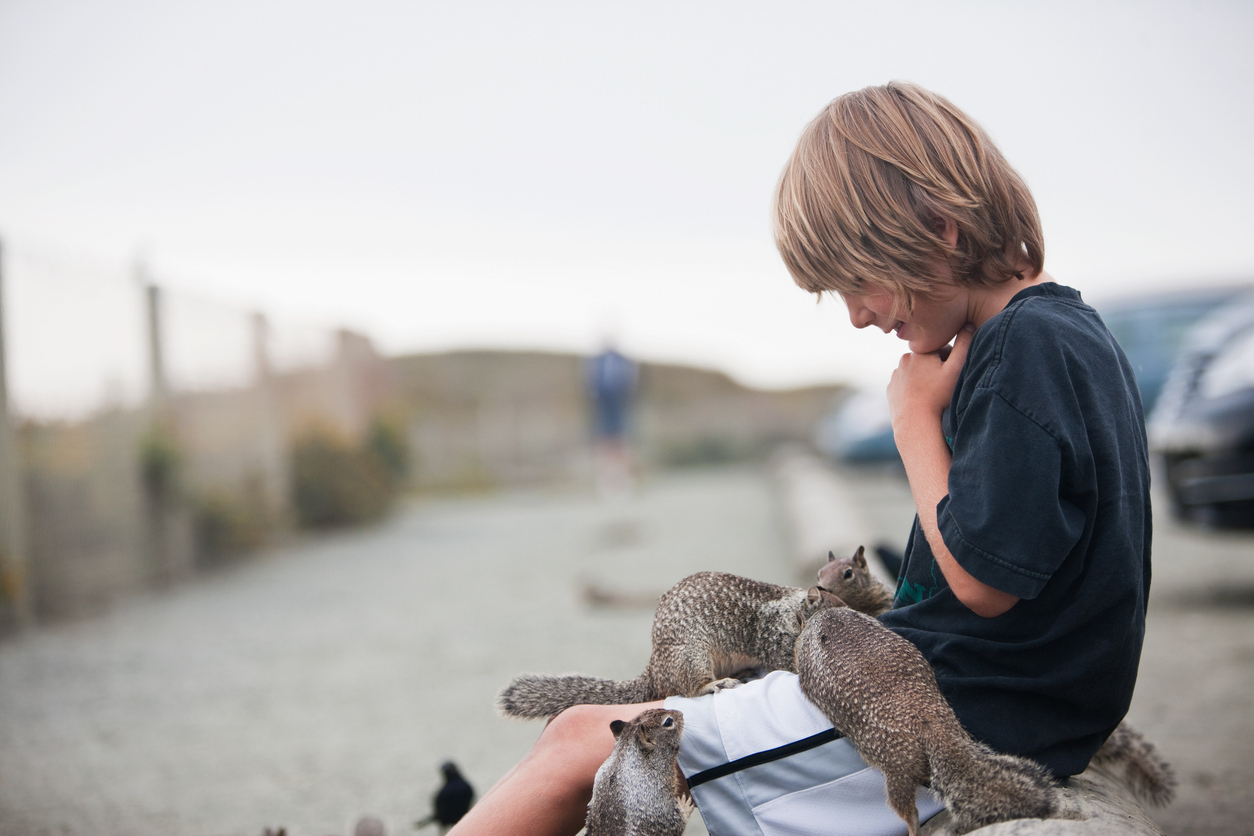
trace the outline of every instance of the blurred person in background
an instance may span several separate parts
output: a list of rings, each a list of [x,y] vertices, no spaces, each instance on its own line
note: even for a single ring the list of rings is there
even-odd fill
[[[604,349],[588,361],[586,378],[592,413],[596,485],[599,494],[605,499],[627,496],[634,486],[633,463],[628,437],[630,417],[637,381],[637,365],[619,352],[610,341],[606,341]]]

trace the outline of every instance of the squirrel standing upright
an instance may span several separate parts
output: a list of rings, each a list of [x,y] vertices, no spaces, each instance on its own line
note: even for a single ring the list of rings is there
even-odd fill
[[[796,645],[796,666],[802,692],[851,741],[866,762],[884,774],[889,805],[907,823],[910,836],[918,836],[917,787],[930,786],[942,796],[953,817],[953,833],[963,833],[994,822],[1020,818],[1047,818],[1057,810],[1056,790],[1051,777],[1042,766],[1025,758],[1001,754],[969,737],[939,690],[933,671],[918,649],[871,617],[848,608],[819,612],[807,625]]]
[[[587,836],[681,836],[693,808],[691,800],[680,792],[676,762],[683,730],[682,713],[674,710],[652,709],[641,713],[631,721],[615,720],[609,725],[616,739],[614,750],[596,773],[587,820]]]
[[[726,573],[702,572],[685,578],[661,597],[653,620],[651,658],[643,673],[631,680],[619,681],[576,675],[555,676],[523,675],[512,681],[500,694],[496,704],[503,715],[519,718],[545,718],[577,704],[624,704],[656,700],[671,696],[693,697],[741,684],[733,675],[749,671],[793,670],[795,643],[809,617],[825,609],[846,606],[838,596],[817,587],[806,589],[779,586]]]

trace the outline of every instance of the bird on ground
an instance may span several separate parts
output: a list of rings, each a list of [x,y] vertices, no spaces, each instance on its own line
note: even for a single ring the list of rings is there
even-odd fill
[[[457,766],[451,761],[446,761],[440,767],[444,777],[444,784],[433,798],[433,812],[431,816],[414,824],[415,829],[434,823],[439,825],[441,834],[445,832],[462,818],[470,808],[474,798],[474,789],[461,774]]]

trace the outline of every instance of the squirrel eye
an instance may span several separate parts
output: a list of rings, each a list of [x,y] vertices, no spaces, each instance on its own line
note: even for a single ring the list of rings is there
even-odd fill
[[[662,723],[662,727],[670,727],[674,725],[674,721],[672,717],[666,717]]]
[[[852,569],[846,569],[842,576],[847,580],[853,577],[853,573]]]

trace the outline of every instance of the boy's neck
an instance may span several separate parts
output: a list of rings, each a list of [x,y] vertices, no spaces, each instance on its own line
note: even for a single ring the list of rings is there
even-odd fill
[[[1001,312],[1020,291],[1027,287],[1055,280],[1047,273],[1041,270],[1037,275],[1021,279],[1011,279],[998,285],[973,288],[971,293],[968,320],[978,328],[995,315]]]

